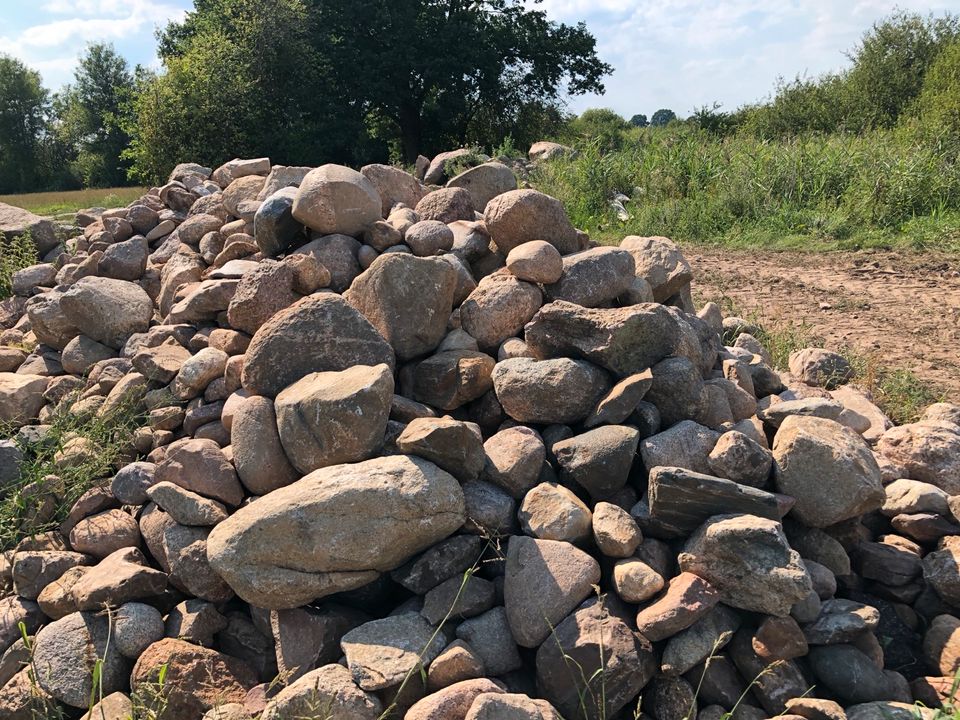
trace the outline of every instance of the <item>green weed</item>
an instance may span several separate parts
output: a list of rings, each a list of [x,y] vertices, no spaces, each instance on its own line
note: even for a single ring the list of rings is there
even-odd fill
[[[58,527],[78,498],[96,484],[106,482],[117,466],[133,460],[136,455],[129,444],[134,431],[141,423],[141,394],[132,393],[102,416],[80,417],[64,411],[55,413],[39,439],[27,440],[12,426],[0,427],[0,437],[15,437],[24,456],[18,481],[4,490],[0,500],[0,550],[14,548],[24,537]],[[62,463],[59,455],[67,443],[82,437],[94,450],[78,457],[76,462]],[[70,407],[72,397],[63,401],[61,407]]]
[[[0,300],[10,297],[13,293],[12,284],[12,276],[17,271],[35,264],[39,262],[37,250],[29,232],[9,240],[0,237]]]

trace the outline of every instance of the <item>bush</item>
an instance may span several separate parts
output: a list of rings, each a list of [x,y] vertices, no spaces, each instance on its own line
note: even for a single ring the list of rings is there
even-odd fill
[[[943,50],[925,76],[923,88],[918,98],[914,114],[923,132],[924,136],[931,139],[945,137],[951,140],[960,139],[960,65],[960,40]]]
[[[29,232],[15,238],[7,240],[0,237],[0,301],[12,295],[12,277],[15,272],[39,262],[36,247]]]

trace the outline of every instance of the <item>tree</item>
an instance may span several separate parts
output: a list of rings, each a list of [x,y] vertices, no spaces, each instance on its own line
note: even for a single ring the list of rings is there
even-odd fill
[[[960,139],[960,68],[960,41],[953,43],[942,51],[926,74],[922,90],[916,104],[916,112],[921,126],[927,136],[951,135],[956,139]]]
[[[133,163],[132,173],[139,179],[160,182],[177,162],[189,160],[216,166],[233,157],[269,156],[280,164],[317,164],[328,161],[349,162],[356,159],[358,147],[362,148],[364,108],[338,92],[331,79],[328,61],[315,47],[310,14],[304,0],[277,0],[268,4],[257,0],[198,0],[182,24],[171,24],[157,37],[164,68],[161,73],[142,71],[137,75],[132,117],[126,126],[132,140],[126,155]]]
[[[337,78],[338,94],[388,120],[407,160],[413,160],[424,148],[432,152],[472,141],[478,117],[501,117],[519,121],[516,109],[536,105],[543,107],[557,106],[562,89],[573,95],[604,90],[601,79],[613,69],[596,57],[595,40],[582,23],[574,26],[551,22],[543,11],[529,9],[523,0],[314,0],[314,38]]]
[[[911,106],[923,88],[925,75],[942,50],[960,38],[960,17],[948,14],[938,17],[932,15],[926,16],[901,11],[873,25],[849,55],[853,65],[846,77],[847,101],[847,115],[856,120],[855,130],[893,126],[902,112]]]
[[[658,109],[653,115],[650,121],[650,125],[654,127],[662,127],[667,125],[668,123],[677,118],[676,114],[670,109]]]
[[[630,124],[636,127],[647,127],[649,123],[647,116],[644,114],[636,114],[630,118]]]
[[[74,167],[86,187],[122,185],[126,178],[126,169],[120,157],[129,140],[124,120],[128,100],[133,88],[133,78],[123,57],[118,54],[110,44],[96,43],[87,46],[74,73],[75,83],[65,89],[55,100],[56,133],[75,149]]]
[[[45,115],[49,105],[49,95],[42,85],[39,73],[28,68],[21,61],[0,53],[0,192],[11,193],[33,190],[39,173],[38,160],[45,120]]]
[[[577,118],[570,123],[570,131],[578,138],[587,142],[594,142],[599,144],[600,149],[607,151],[616,150],[623,144],[624,132],[631,127],[621,116],[612,110],[605,108],[587,109]]]

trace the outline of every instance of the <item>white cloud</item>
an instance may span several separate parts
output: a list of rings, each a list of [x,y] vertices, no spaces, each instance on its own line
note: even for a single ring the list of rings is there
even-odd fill
[[[660,107],[670,107],[684,115],[696,107],[718,101],[729,109],[768,97],[778,76],[815,75],[842,68],[847,62],[843,52],[852,48],[871,23],[899,8],[927,13],[960,9],[959,0],[859,0],[853,3],[830,0],[689,0],[546,0],[536,6],[546,10],[550,18],[568,23],[583,20],[596,37],[600,57],[615,67],[614,75],[606,79],[606,95],[570,99],[572,111],[599,106],[611,107],[627,117],[639,111],[648,115]]]
[[[15,34],[0,36],[0,49],[19,58],[29,66],[39,71],[48,87],[55,89],[70,81],[78,57],[87,43],[104,41],[116,43],[122,53],[127,45],[133,53],[125,53],[131,62],[153,63],[156,59],[152,34],[155,27],[163,26],[169,21],[182,19],[185,13],[182,2],[158,2],[151,0],[47,0],[38,8],[52,20],[27,26]]]

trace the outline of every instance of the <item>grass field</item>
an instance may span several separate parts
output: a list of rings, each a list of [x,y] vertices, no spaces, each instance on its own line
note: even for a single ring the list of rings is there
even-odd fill
[[[632,130],[608,147],[595,138],[579,144],[579,156],[539,165],[530,178],[531,185],[563,201],[574,224],[602,243],[616,242],[625,235],[665,235],[680,241],[744,249],[821,251],[873,248],[960,252],[960,148],[956,144],[929,142],[897,132],[874,132],[861,135],[805,135],[773,143],[743,133],[722,139],[688,127]],[[620,220],[610,203],[615,196],[626,200],[627,218]]]
[[[72,213],[80,209],[97,206],[106,208],[124,206],[143,195],[147,189],[143,187],[116,187],[112,188],[100,188],[71,191],[42,192],[16,195],[0,195],[0,202],[26,209],[38,215],[48,216]]]

